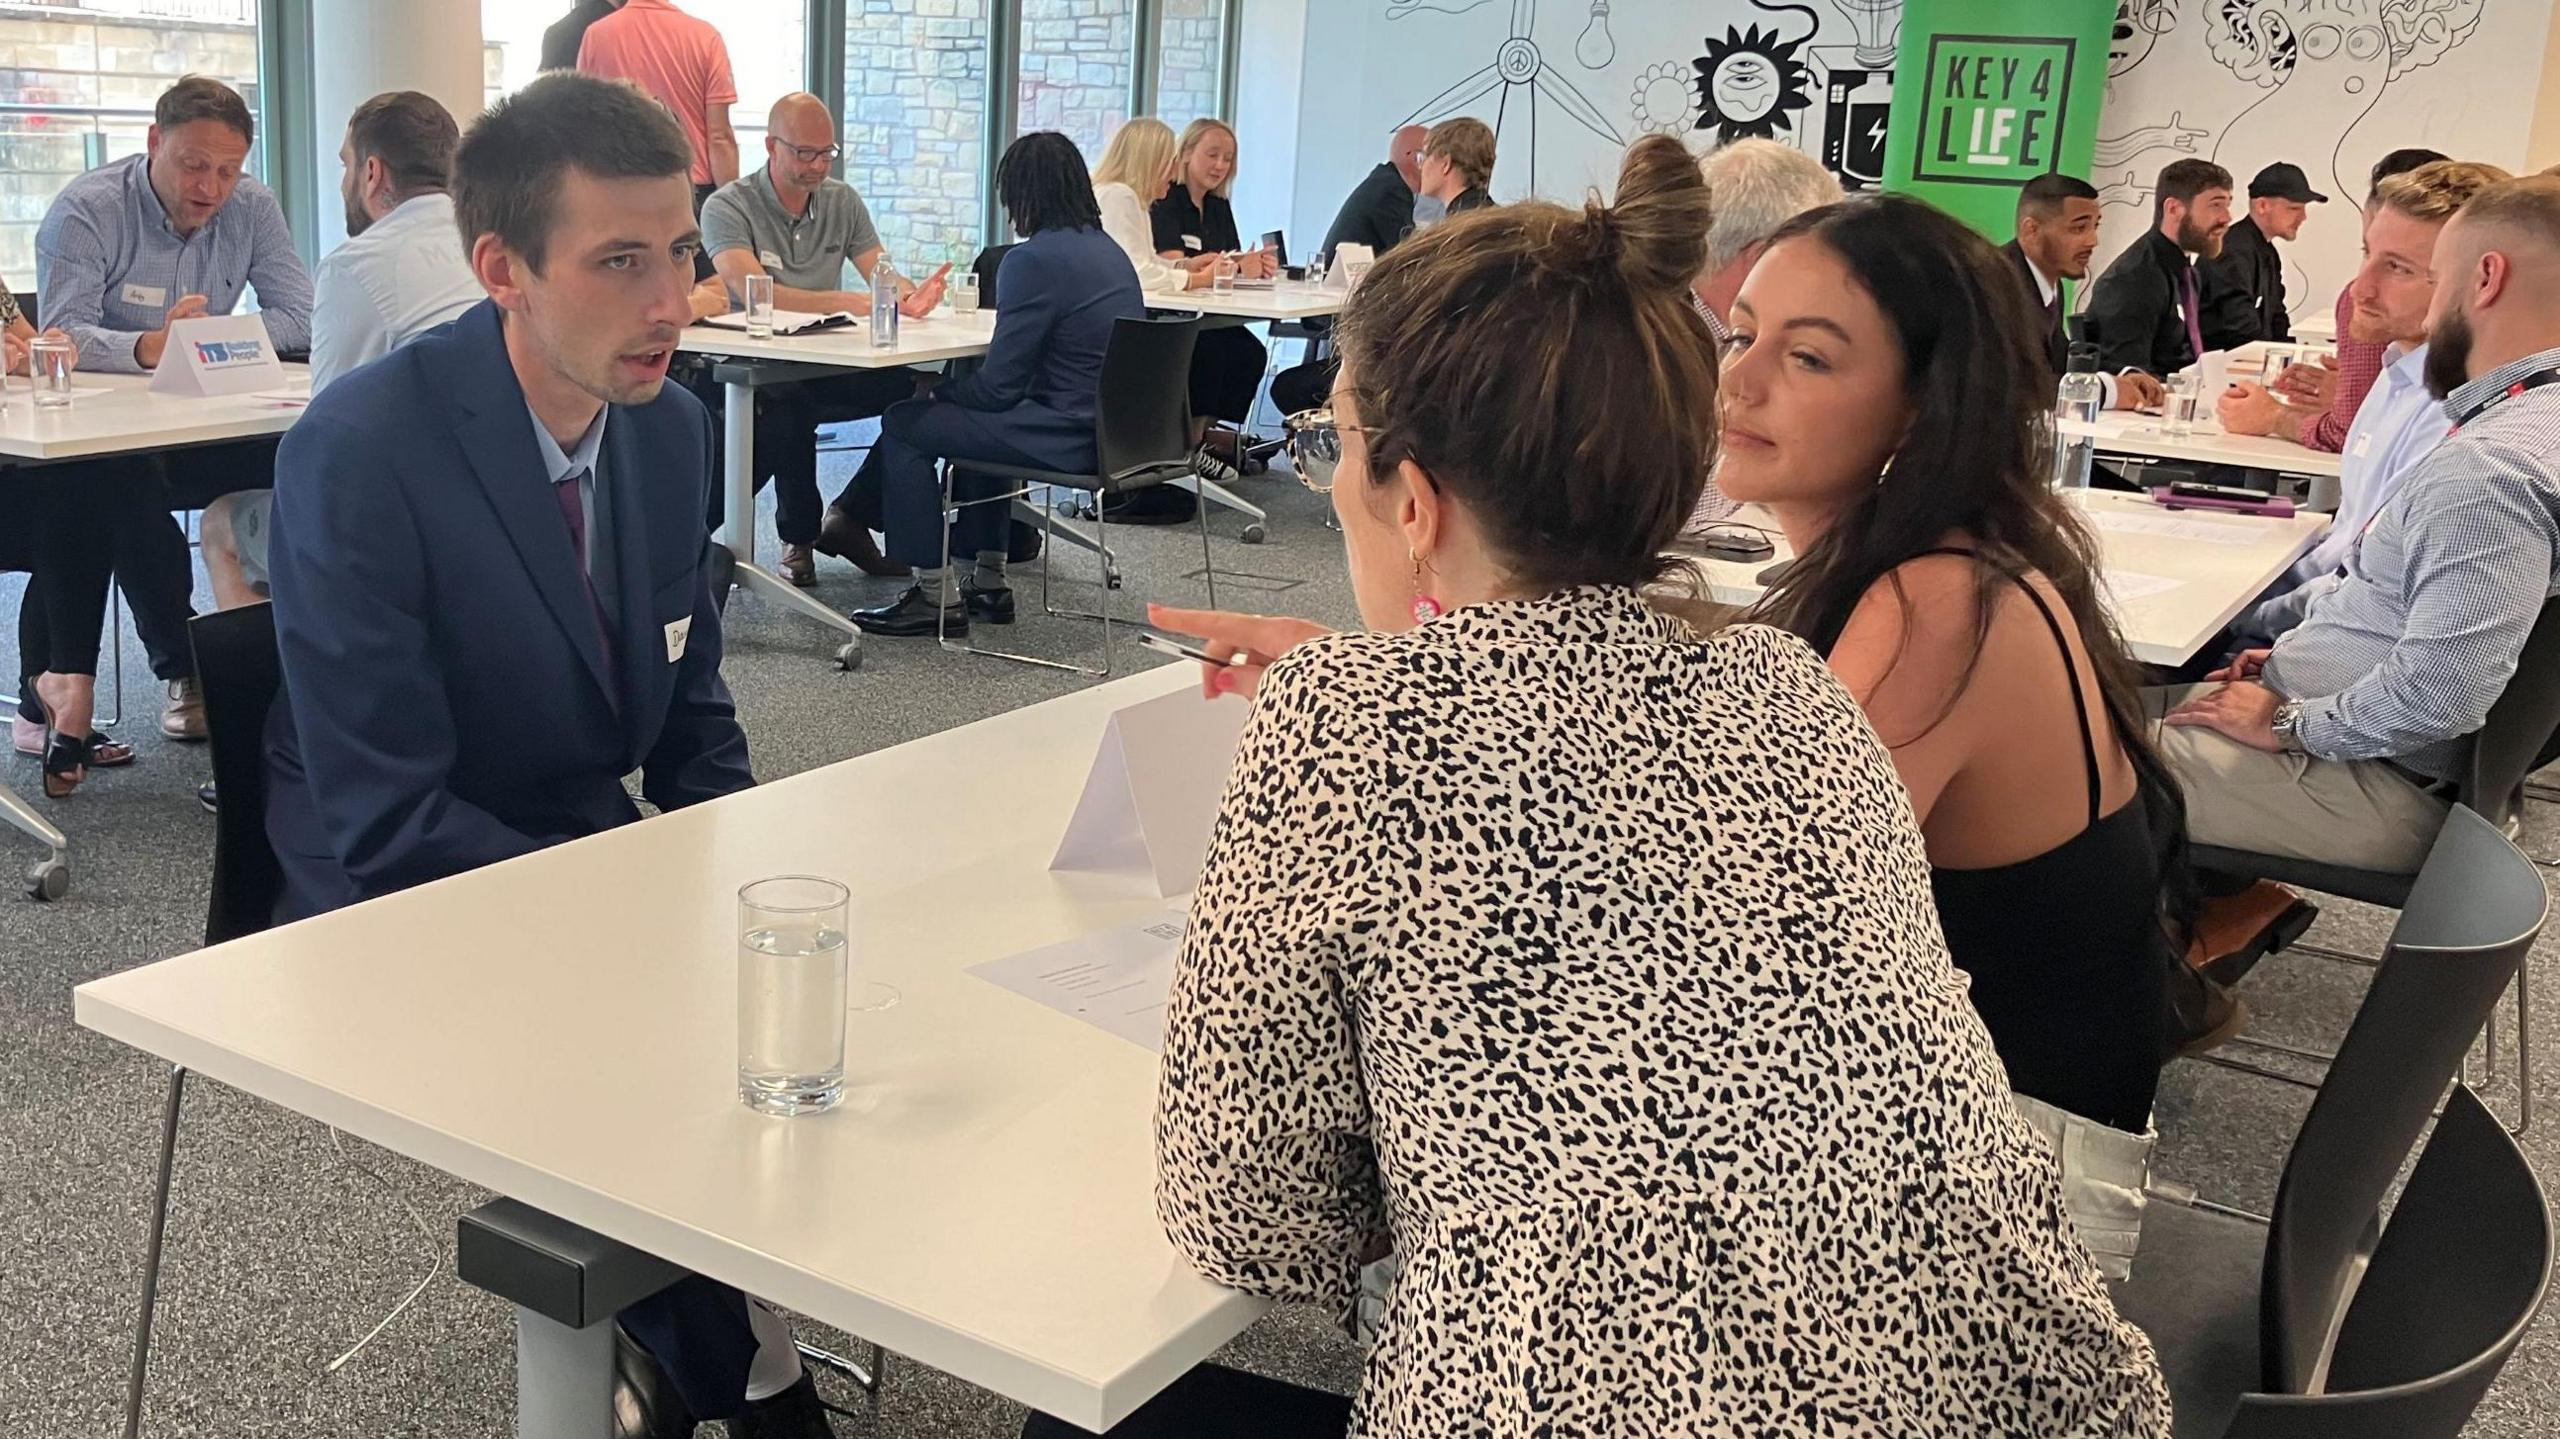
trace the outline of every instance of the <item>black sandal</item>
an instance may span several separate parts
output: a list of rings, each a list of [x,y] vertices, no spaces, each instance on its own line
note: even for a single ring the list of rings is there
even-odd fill
[[[86,777],[86,768],[90,737],[63,735],[48,728],[46,748],[42,761],[42,789],[48,799],[60,800],[68,797]]]
[[[88,753],[84,763],[89,768],[115,768],[133,764],[137,755],[130,745],[116,740],[104,729],[95,729],[87,738]],[[39,755],[48,753],[56,736],[51,728],[52,716],[49,708],[35,691],[32,679],[24,679],[21,683],[19,717],[46,727],[46,743]]]

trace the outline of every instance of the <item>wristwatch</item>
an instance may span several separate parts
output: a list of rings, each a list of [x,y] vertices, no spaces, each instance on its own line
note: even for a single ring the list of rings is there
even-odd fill
[[[2288,700],[2279,704],[2272,717],[2271,728],[2281,747],[2285,752],[2298,753],[2305,752],[2298,732],[2302,716],[2301,702]]]

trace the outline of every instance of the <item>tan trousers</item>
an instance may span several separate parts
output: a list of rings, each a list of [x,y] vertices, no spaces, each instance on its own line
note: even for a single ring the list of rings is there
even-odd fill
[[[2388,873],[2414,873],[2422,864],[2451,806],[2408,775],[2380,761],[2333,761],[2300,754],[2271,754],[2236,742],[2206,727],[2160,725],[2162,714],[2214,685],[2146,689],[2144,697],[2158,751],[2181,784],[2187,806],[2189,836],[2196,843]]]

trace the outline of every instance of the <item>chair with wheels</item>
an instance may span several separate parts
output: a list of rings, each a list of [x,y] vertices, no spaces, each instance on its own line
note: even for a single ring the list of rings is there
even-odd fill
[[[2471,755],[2457,786],[2457,802],[2511,835],[2518,830],[2528,774],[2560,756],[2560,596],[2545,602],[2520,655],[2516,671],[2471,742]],[[2406,907],[2416,877],[2199,844],[2190,855],[2197,869],[2311,889],[2390,908]],[[2520,1135],[2531,1127],[2534,1110],[2531,1052],[2529,971],[2521,965],[2516,973],[2518,1114],[2513,1131]],[[2372,958],[2299,942],[2287,951],[2370,967]],[[2331,1058],[2320,1052],[2242,1036],[2235,1042],[2317,1062]],[[2494,1010],[2486,1023],[2491,1065],[2496,1063],[2496,1020]],[[2243,1065],[2251,1072],[2289,1077]]]
[[[2493,824],[2457,806],[2414,882],[2372,984],[2294,1140],[2269,1220],[2206,1203],[2154,1207],[2133,1279],[2115,1289],[2121,1311],[2152,1335],[2170,1379],[2178,1435],[2452,1434],[2540,1302],[2551,1262],[2548,1217],[2529,1167],[2470,1092],[2459,1086],[2387,1228],[2382,1203],[2471,1045],[2540,931],[2550,904],[2537,867]],[[2450,1412],[2452,1428],[2322,1428],[2321,1407],[2341,1413],[2365,1405],[2369,1423],[2410,1424]],[[2509,1276],[2455,1285],[2453,1274]]]
[[[1200,319],[1195,315],[1118,319],[1105,354],[1097,404],[1095,472],[1079,474],[969,460],[941,462],[945,501],[943,557],[949,563],[954,474],[964,470],[1013,482],[1007,491],[969,503],[1013,503],[1039,490],[1046,495],[1043,512],[1049,538],[1042,551],[1043,613],[1101,620],[1104,658],[1096,668],[954,641],[943,626],[937,637],[943,648],[1098,677],[1111,673],[1113,624],[1107,518],[1103,518],[1100,498],[1190,477],[1188,375]],[[1097,546],[1105,557],[1106,578],[1099,613],[1058,611],[1049,600],[1049,566],[1056,536],[1055,495],[1060,489],[1096,495]],[[1205,505],[1198,516],[1209,605],[1216,603]]]

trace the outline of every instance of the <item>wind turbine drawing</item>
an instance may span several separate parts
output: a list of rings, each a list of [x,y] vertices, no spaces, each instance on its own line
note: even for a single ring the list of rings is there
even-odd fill
[[[1541,99],[1561,110],[1565,116],[1615,146],[1626,143],[1616,130],[1567,78],[1544,58],[1533,36],[1536,0],[1513,0],[1511,34],[1499,45],[1492,63],[1474,72],[1418,107],[1401,124],[1432,124],[1463,113],[1499,86],[1502,92],[1492,124],[1497,140],[1501,138],[1513,89],[1526,88],[1523,105],[1528,124],[1528,171],[1532,187],[1537,183],[1538,112]],[[1404,4],[1390,8],[1391,18],[1415,9],[1441,9],[1440,5]]]

